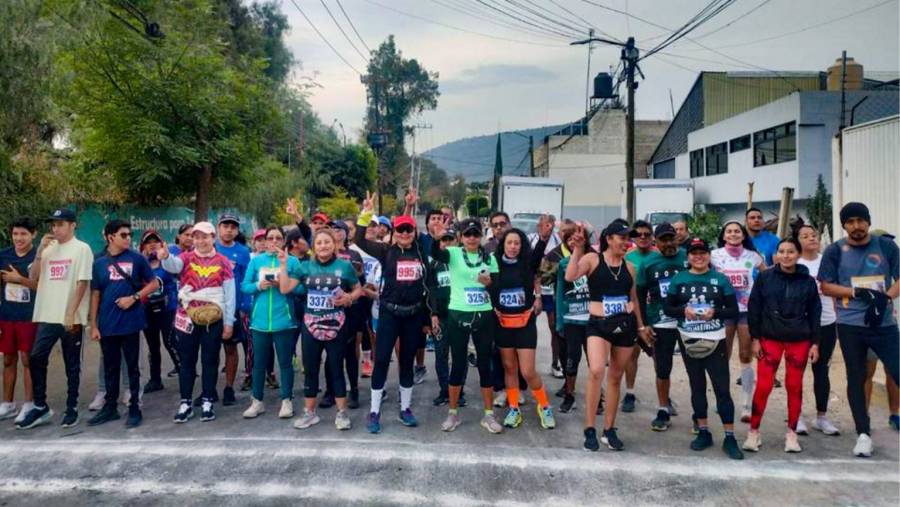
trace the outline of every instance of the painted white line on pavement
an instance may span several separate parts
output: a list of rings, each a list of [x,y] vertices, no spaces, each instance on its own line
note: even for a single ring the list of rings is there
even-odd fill
[[[251,446],[236,449],[234,439],[215,438],[209,439],[62,440],[24,440],[0,443],[0,453],[10,463],[27,460],[29,455],[34,453],[107,458],[126,456],[133,459],[142,455],[182,458],[221,458],[225,459],[262,457],[384,463],[395,460],[442,466],[489,466],[493,467],[593,473],[624,471],[638,475],[659,473],[717,480],[728,479],[770,479],[790,481],[823,481],[875,483],[900,483],[897,462],[884,460],[802,460],[798,461],[774,460],[747,460],[740,462],[700,457],[670,456],[645,456],[621,454],[592,453],[563,449],[520,448],[490,449],[493,453],[487,454],[483,447],[468,445],[436,445],[394,440],[390,441],[354,439],[294,439],[262,438],[246,440],[283,444],[274,449]]]

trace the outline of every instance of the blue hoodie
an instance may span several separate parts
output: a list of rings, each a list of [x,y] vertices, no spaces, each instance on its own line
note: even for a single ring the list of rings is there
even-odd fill
[[[282,295],[277,286],[263,291],[258,290],[258,281],[267,274],[274,274],[277,281],[280,265],[277,256],[267,251],[253,258],[250,262],[241,285],[241,292],[248,295],[252,296],[252,308],[250,318],[250,329],[265,332],[275,332],[297,327],[294,318],[293,297]],[[288,272],[299,270],[299,262],[294,256],[288,256]]]

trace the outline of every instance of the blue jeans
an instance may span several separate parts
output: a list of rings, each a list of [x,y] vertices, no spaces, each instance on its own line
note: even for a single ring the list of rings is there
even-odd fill
[[[294,349],[296,329],[292,328],[274,332],[266,332],[252,329],[252,344],[254,352],[252,370],[252,394],[255,399],[263,402],[264,392],[264,387],[267,369],[270,362],[274,343],[274,352],[277,357],[280,374],[280,396],[282,400],[292,399],[294,376],[292,361]]]

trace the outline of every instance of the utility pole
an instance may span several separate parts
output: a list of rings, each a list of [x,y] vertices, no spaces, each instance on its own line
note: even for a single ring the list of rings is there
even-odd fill
[[[845,96],[846,88],[846,69],[847,61],[846,50],[843,50],[842,52],[841,97],[840,125],[840,131],[845,127],[845,117],[846,95]]]
[[[536,177],[535,171],[534,158],[534,136],[530,134],[529,139],[529,147],[530,169],[530,177]]]
[[[635,45],[634,37],[629,37],[622,51],[622,58],[625,64],[627,91],[626,146],[626,220],[631,224],[634,220],[634,188],[635,166],[635,142],[634,138],[635,120],[635,90],[637,86],[634,78],[639,52]]]
[[[590,94],[591,72],[591,55],[593,47],[594,29],[590,28],[588,34],[587,66],[586,87],[585,106],[585,119],[590,111],[590,100],[591,92]],[[532,176],[534,176],[533,171],[532,172]]]

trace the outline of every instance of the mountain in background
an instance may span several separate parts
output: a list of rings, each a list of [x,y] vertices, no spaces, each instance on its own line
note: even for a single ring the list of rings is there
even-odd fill
[[[424,152],[422,156],[432,161],[452,178],[457,175],[463,175],[468,182],[480,182],[490,180],[492,176],[496,151],[497,133],[481,136],[466,138],[444,144]],[[527,176],[530,168],[528,157],[529,143],[527,137],[534,136],[535,148],[541,145],[545,137],[563,128],[566,124],[501,133],[503,175]],[[512,132],[520,133],[526,137],[522,137]]]

